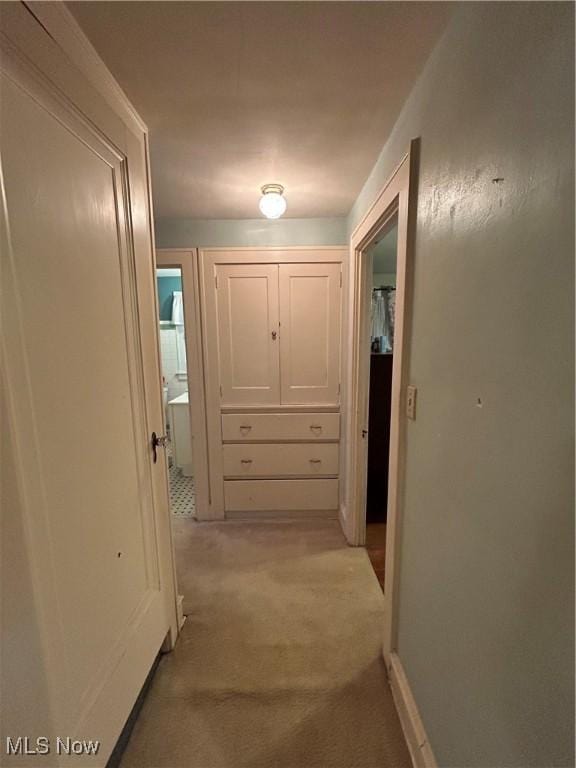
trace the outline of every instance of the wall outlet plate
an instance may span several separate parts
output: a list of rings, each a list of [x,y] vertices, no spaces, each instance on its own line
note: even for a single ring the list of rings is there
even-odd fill
[[[410,384],[407,388],[406,411],[407,418],[415,421],[416,415],[416,406],[417,388]]]

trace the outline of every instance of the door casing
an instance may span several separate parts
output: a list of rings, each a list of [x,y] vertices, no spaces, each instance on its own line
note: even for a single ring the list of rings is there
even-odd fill
[[[199,521],[210,520],[211,491],[210,489],[207,439],[206,404],[204,369],[204,359],[202,345],[200,295],[198,265],[198,253],[196,249],[157,249],[156,254],[156,267],[181,268],[184,309],[188,384],[190,394],[189,402],[190,427],[193,438],[193,464],[196,501],[196,516]]]
[[[385,587],[384,655],[387,663],[395,650],[397,641],[397,603],[405,430],[404,408],[407,377],[407,325],[411,313],[410,258],[413,222],[413,206],[416,142],[412,142],[411,147],[351,235],[347,305],[346,310],[348,336],[346,346],[347,355],[344,399],[345,427],[345,445],[342,475],[345,479],[340,515],[343,528],[349,544],[360,546],[366,542],[367,447],[370,359],[370,293],[372,282],[372,260],[367,251],[396,212],[398,221],[397,273],[389,464],[388,511],[385,566],[386,570]]]

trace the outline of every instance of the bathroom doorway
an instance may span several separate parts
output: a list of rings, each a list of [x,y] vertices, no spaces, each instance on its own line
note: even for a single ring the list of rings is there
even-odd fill
[[[163,392],[163,407],[171,507],[172,516],[196,518],[196,500],[194,474],[192,427],[189,403],[188,370],[186,347],[186,332],[182,283],[182,271],[180,267],[158,267],[156,273],[158,300],[160,349]]]
[[[172,518],[192,522],[209,518],[210,498],[208,480],[203,362],[201,352],[199,297],[195,258],[196,252],[192,250],[157,251],[156,258],[156,275],[159,331],[165,435]]]

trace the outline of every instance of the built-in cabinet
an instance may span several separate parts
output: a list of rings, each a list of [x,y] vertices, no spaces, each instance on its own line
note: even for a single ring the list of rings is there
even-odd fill
[[[346,249],[325,248],[293,249],[236,249],[199,251],[203,294],[203,316],[213,517],[234,517],[272,514],[335,514],[338,508],[338,480],[340,425],[342,267]]]
[[[222,405],[321,404],[337,405],[339,400],[340,360],[341,265],[337,263],[255,264],[215,264],[215,282],[218,335],[218,358]]]

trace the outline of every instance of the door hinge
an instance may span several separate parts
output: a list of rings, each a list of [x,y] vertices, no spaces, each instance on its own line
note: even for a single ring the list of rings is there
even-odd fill
[[[218,277],[219,276],[215,275],[215,286],[217,290],[219,288]]]
[[[342,274],[342,270],[340,273],[340,287],[342,287],[343,281]]]
[[[219,386],[220,394],[222,397],[223,395],[223,390],[222,385]]]
[[[342,393],[341,392],[341,385],[339,382],[338,387],[338,394]]]

